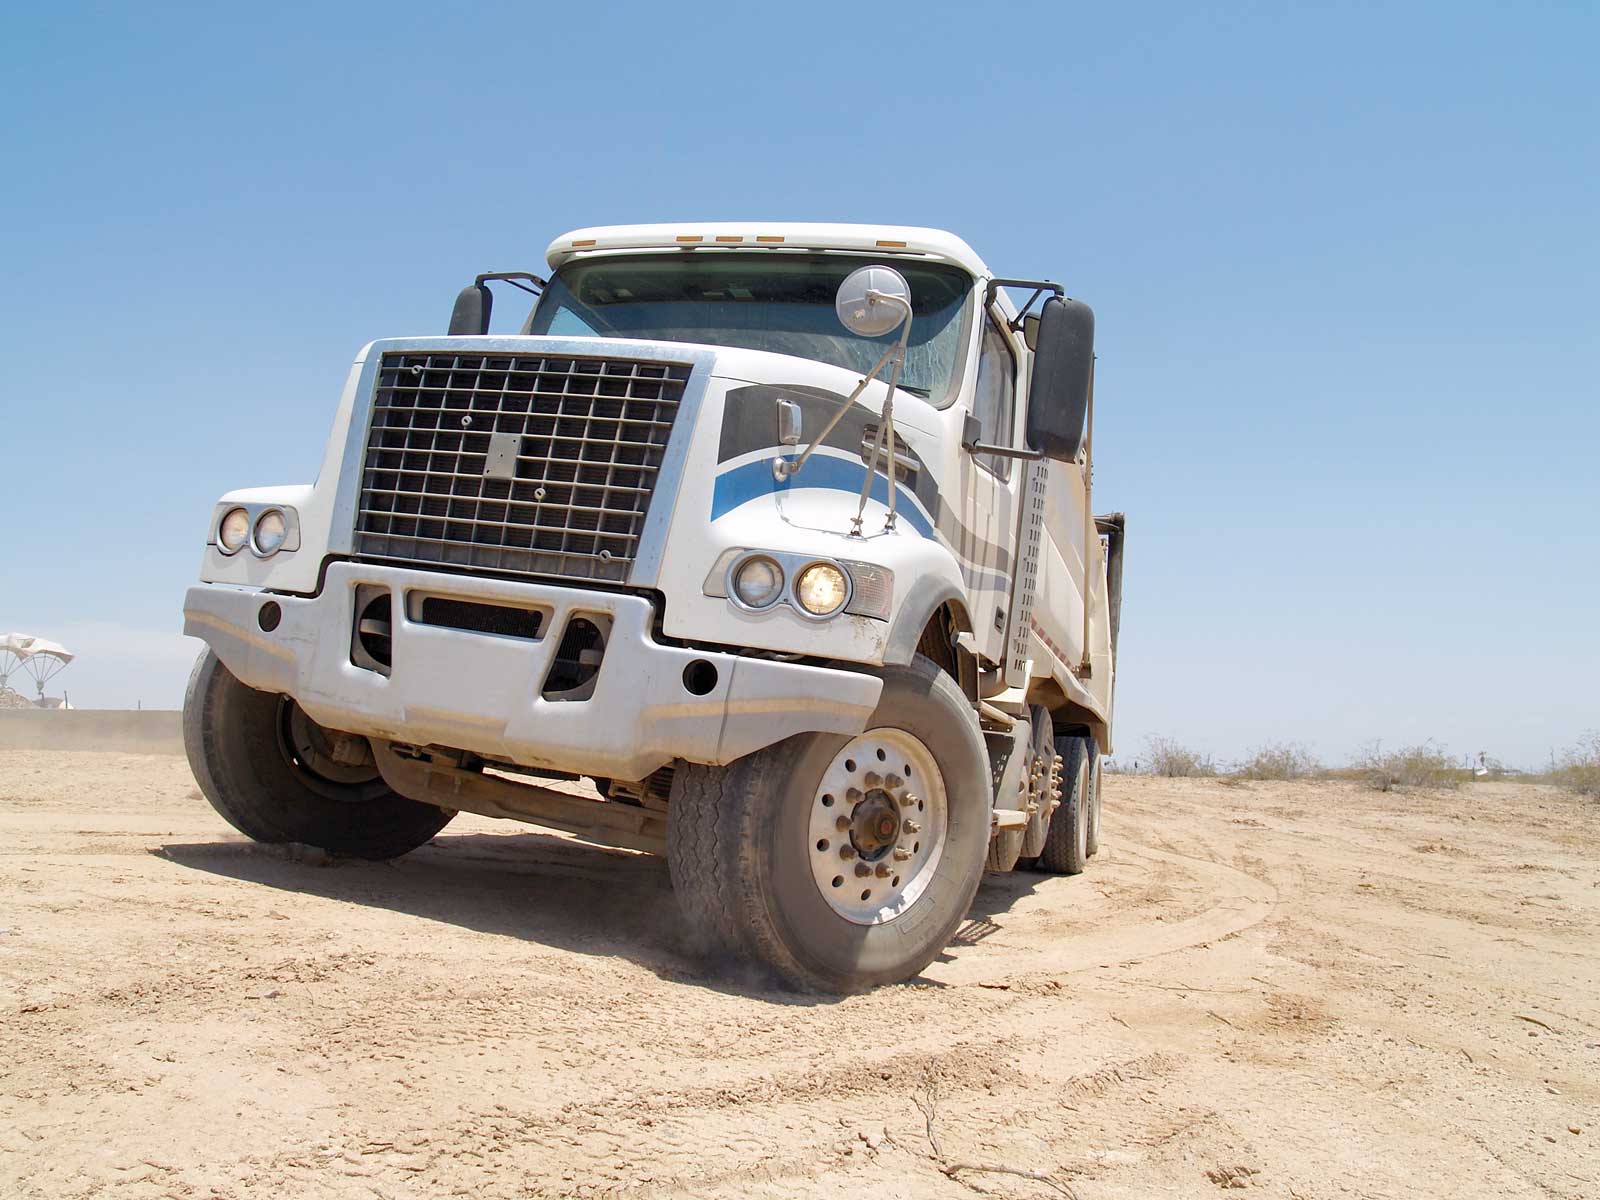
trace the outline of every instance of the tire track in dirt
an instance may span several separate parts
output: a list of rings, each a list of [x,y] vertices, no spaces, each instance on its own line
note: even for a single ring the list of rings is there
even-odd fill
[[[1269,883],[1213,859],[1199,858],[1147,845],[1121,843],[1118,854],[1177,867],[1202,881],[1216,899],[1204,912],[1174,922],[1153,920],[1075,934],[1069,941],[1042,946],[1027,938],[1027,913],[1008,914],[996,923],[1001,932],[1016,932],[1019,944],[1009,945],[1003,937],[988,937],[975,945],[958,948],[924,972],[924,977],[946,985],[970,985],[999,982],[1036,974],[1069,974],[1171,954],[1242,932],[1268,919],[1278,902],[1278,891]]]

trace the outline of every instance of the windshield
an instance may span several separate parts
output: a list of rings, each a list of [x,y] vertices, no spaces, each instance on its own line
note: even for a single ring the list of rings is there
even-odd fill
[[[848,273],[877,259],[848,255],[702,251],[686,254],[613,257],[571,263],[561,268],[541,297],[529,321],[528,334],[636,338],[709,344],[794,355],[864,374],[892,344],[895,334],[869,339],[847,332],[835,313],[835,293]],[[900,386],[918,395],[940,401],[948,390],[960,358],[963,307],[972,287],[970,277],[957,268],[901,260],[893,264],[909,283],[914,315]]]

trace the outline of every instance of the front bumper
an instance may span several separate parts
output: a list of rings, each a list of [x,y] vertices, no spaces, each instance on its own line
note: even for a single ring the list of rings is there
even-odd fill
[[[208,584],[190,588],[185,599],[185,633],[203,639],[232,673],[251,688],[288,695],[325,727],[393,741],[453,747],[530,766],[623,780],[639,780],[675,759],[722,765],[800,732],[859,733],[877,705],[882,680],[854,672],[662,645],[652,638],[653,605],[640,596],[340,562],[330,565],[320,594],[307,598]],[[610,632],[591,696],[584,700],[548,700],[540,695],[570,617],[609,618]],[[412,620],[422,596],[511,605],[545,613],[537,639],[484,634]],[[351,652],[356,590],[362,584],[391,591],[392,653],[389,676],[354,664]],[[715,683],[702,695],[690,691],[684,671],[698,660],[715,668]],[[263,631],[259,611],[270,602],[282,611],[275,629]],[[708,676],[699,668],[692,679],[702,689]]]

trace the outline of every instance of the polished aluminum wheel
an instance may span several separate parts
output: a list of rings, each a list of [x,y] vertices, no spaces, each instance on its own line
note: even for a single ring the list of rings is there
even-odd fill
[[[943,780],[932,754],[918,738],[898,728],[875,728],[856,737],[835,755],[820,780],[811,808],[809,828],[811,870],[819,892],[834,911],[854,924],[871,925],[892,921],[912,906],[930,883],[943,852],[948,824],[948,806]]]

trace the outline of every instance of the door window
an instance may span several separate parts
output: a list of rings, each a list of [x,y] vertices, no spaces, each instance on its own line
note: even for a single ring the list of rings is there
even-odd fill
[[[976,388],[975,411],[980,427],[980,441],[994,445],[1010,446],[1012,442],[1016,365],[1007,339],[991,316],[984,321]],[[978,455],[978,461],[992,473],[1004,479],[1010,479],[1011,459],[992,455]]]

